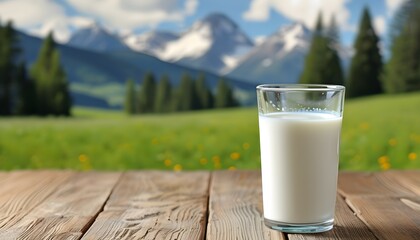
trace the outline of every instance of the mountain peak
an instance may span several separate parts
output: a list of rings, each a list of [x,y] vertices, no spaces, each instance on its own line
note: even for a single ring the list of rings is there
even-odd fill
[[[258,51],[260,51],[265,48],[268,54],[269,53],[274,56],[274,54],[279,54],[281,55],[286,54],[296,48],[307,48],[309,45],[311,39],[312,33],[304,24],[299,22],[297,22],[284,26],[283,26],[277,31],[271,35],[267,37],[260,47]]]
[[[254,45],[247,35],[228,17],[221,13],[212,13],[196,23],[187,31],[182,34],[178,39],[167,44],[164,51],[160,56],[162,59],[173,62],[177,62],[186,65],[208,70],[214,72],[221,72],[227,66],[232,66],[236,64],[240,56],[248,52]]]
[[[100,24],[97,22],[92,22],[91,24],[74,32],[67,44],[75,47],[97,51],[106,51],[125,50],[129,48],[119,40],[117,36],[110,33]]]
[[[281,29],[280,27],[279,33],[282,34],[290,34],[296,37],[300,37],[301,38],[311,34],[311,30],[308,29],[303,23],[299,22],[294,22],[294,23],[284,26]]]
[[[220,27],[231,28],[235,29],[238,28],[235,22],[227,16],[225,14],[219,13],[212,13],[208,15],[200,22],[204,23],[209,24],[213,27]]]
[[[213,13],[208,15],[200,21],[195,23],[190,30],[191,31],[199,32],[203,34],[203,35],[207,35],[214,38],[219,36],[235,34],[239,31],[239,28],[235,22],[227,16],[221,13]]]
[[[168,42],[174,41],[179,38],[179,35],[175,33],[167,31],[159,31],[155,30],[153,31],[147,32],[140,35],[129,35],[124,37],[124,41],[131,49],[153,55],[159,55],[163,50]]]

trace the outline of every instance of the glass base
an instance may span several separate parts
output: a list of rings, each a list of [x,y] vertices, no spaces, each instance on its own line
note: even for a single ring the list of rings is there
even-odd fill
[[[275,221],[264,218],[264,222],[266,226],[272,229],[288,233],[316,233],[325,232],[331,230],[333,227],[334,220],[333,219],[326,221],[318,223],[303,223],[301,224],[287,223]]]

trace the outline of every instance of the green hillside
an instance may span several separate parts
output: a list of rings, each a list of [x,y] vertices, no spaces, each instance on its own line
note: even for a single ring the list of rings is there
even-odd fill
[[[74,111],[75,117],[70,119],[60,118],[0,118],[0,169],[43,168],[67,168],[84,170],[95,169],[117,170],[126,169],[171,169],[175,170],[188,169],[246,169],[259,168],[259,146],[257,109],[253,108],[209,111],[164,115],[152,115],[133,117],[126,116],[119,112],[101,111],[77,107]],[[385,95],[347,101],[344,116],[340,168],[348,170],[377,170],[415,168],[420,168],[420,93],[402,95]]]
[[[198,70],[175,64],[162,61],[152,56],[128,50],[124,51],[110,52],[99,52],[86,50],[59,44],[57,46],[61,55],[61,60],[69,81],[71,91],[75,105],[80,106],[94,106],[100,108],[121,108],[124,102],[125,88],[125,81],[130,78],[139,83],[143,80],[144,75],[149,72],[153,73],[156,79],[160,79],[163,75],[168,75],[170,81],[173,86],[177,86],[183,74],[187,73],[191,76],[195,78],[200,74],[206,75],[206,84],[212,89],[216,88],[220,76],[207,72]],[[34,62],[38,55],[39,50],[43,40],[18,31],[18,37],[23,56],[29,67]],[[230,78],[225,78],[233,88],[239,102],[244,105],[250,105],[255,103],[255,84],[253,84]]]

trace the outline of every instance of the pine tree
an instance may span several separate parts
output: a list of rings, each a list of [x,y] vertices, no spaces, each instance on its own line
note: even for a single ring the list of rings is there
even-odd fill
[[[196,87],[195,91],[198,99],[198,108],[201,109],[208,109],[213,107],[213,96],[209,88],[207,87],[204,74],[200,74],[198,77],[197,81],[196,79],[195,89]]]
[[[156,90],[156,86],[155,79],[154,75],[150,72],[145,74],[139,93],[138,98],[138,113],[152,113],[154,110],[154,101]]]
[[[126,113],[131,115],[136,113],[136,93],[135,84],[134,80],[130,79],[129,78],[126,82],[126,86],[125,103],[124,108]]]
[[[37,111],[39,115],[50,115],[48,114],[70,116],[71,102],[66,75],[60,63],[60,55],[56,47],[52,32],[51,31],[45,39],[43,43],[37,59],[30,71],[30,77],[35,81],[37,104]]]
[[[305,84],[334,84],[343,85],[343,77],[340,60],[337,52],[335,48],[338,44],[334,41],[338,41],[338,37],[332,33],[338,33],[334,18],[333,19],[329,30],[325,32],[322,21],[322,14],[320,13],[318,17],[315,32],[314,32],[310,48],[305,60],[304,69],[301,75],[299,82]],[[327,36],[329,32],[330,36]]]
[[[12,84],[16,69],[15,62],[17,57],[20,50],[17,46],[17,39],[15,30],[13,29],[13,25],[10,21],[4,26],[0,25],[0,115],[10,115],[12,112]]]
[[[325,51],[327,42],[323,35],[322,13],[320,13],[318,17],[316,26],[311,43],[310,48],[305,60],[304,69],[301,75],[299,82],[303,84],[319,84],[325,82],[324,72],[323,74],[324,69],[323,69],[326,63],[325,56]]]
[[[37,112],[36,97],[35,86],[33,81],[27,76],[26,67],[24,63],[20,63],[17,69],[16,76],[16,84],[17,94],[14,109],[14,113],[18,115],[35,115]]]
[[[326,35],[329,39],[334,48],[338,47],[338,46],[340,42],[340,38],[339,34],[338,25],[337,26],[335,15],[332,15],[331,19],[330,24],[326,30]]]
[[[402,6],[395,17],[393,25],[391,29],[391,57],[385,68],[385,73],[383,81],[384,89],[389,93],[416,91],[420,90],[420,9],[420,0],[407,0]]]
[[[52,55],[54,51],[55,45],[52,34],[49,34],[44,40],[37,58],[36,62],[32,66],[30,70],[30,77],[35,80],[37,101],[37,113],[40,115],[46,115],[51,114],[52,107],[50,102],[52,98],[51,77],[49,73],[51,68],[51,63]]]
[[[323,83],[327,84],[344,85],[344,78],[343,71],[341,65],[341,61],[337,50],[340,45],[340,40],[338,27],[335,20],[335,16],[333,14],[330,24],[327,29],[325,36],[327,40],[327,50],[326,48],[327,54],[327,66],[330,66],[327,69],[327,74],[326,78],[327,80]]]
[[[222,108],[233,107],[238,105],[235,99],[234,100],[233,92],[231,88],[223,78],[221,78],[218,83],[216,92],[215,96],[214,107],[217,108]]]
[[[52,112],[55,115],[59,115],[70,116],[71,104],[71,98],[68,89],[68,84],[65,72],[61,65],[60,58],[60,54],[56,49],[53,53],[51,63],[51,85],[53,98],[52,99],[53,103]]]
[[[194,83],[189,74],[185,73],[181,76],[181,80],[180,84],[178,88],[177,97],[178,104],[176,109],[179,111],[187,111],[195,109],[197,102],[195,91]]]
[[[158,84],[155,102],[154,109],[155,112],[160,113],[168,112],[170,111],[171,101],[171,86],[168,75],[164,74],[161,78],[161,79]]]
[[[348,97],[356,97],[382,93],[382,88],[380,78],[383,66],[379,48],[378,46],[379,40],[372,25],[369,10],[365,6],[359,26],[358,34],[354,44],[355,54],[352,59],[350,67],[348,79],[346,83],[347,85],[346,93]]]

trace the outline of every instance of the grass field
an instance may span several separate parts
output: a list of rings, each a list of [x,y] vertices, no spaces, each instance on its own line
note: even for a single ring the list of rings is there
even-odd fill
[[[61,118],[0,118],[0,169],[68,168],[81,170],[163,169],[181,170],[200,169],[250,169],[259,168],[259,154],[258,121],[256,108],[235,109],[163,115],[151,115],[130,117],[118,112],[114,112],[75,108],[74,113],[75,117],[69,119]],[[340,168],[350,170],[376,170],[420,168],[420,93],[402,95],[384,95],[347,101],[345,108],[340,159]]]

